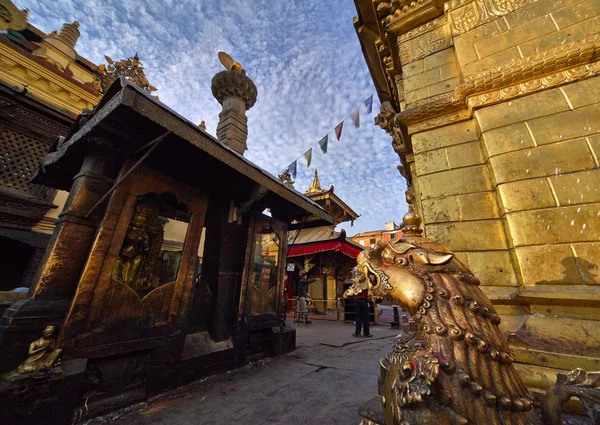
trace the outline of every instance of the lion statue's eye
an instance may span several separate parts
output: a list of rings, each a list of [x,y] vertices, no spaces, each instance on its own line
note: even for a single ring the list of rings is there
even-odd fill
[[[396,263],[401,266],[405,266],[408,265],[408,261],[405,257],[399,256],[398,257],[396,260]]]

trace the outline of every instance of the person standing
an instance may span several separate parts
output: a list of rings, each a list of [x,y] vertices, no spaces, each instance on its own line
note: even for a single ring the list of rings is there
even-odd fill
[[[306,323],[308,324],[313,322],[308,318],[307,293],[308,285],[316,281],[316,278],[307,279],[307,274],[303,269],[300,273],[300,280],[298,284],[298,294],[300,306],[300,313],[305,313],[304,317],[306,318]]]
[[[363,291],[354,297],[356,308],[356,325],[354,337],[361,337],[361,327],[363,331],[363,336],[368,338],[372,337],[369,330],[370,321],[369,320],[369,300],[368,289],[365,288]],[[354,282],[364,282],[365,277],[360,275],[356,268],[352,272]]]

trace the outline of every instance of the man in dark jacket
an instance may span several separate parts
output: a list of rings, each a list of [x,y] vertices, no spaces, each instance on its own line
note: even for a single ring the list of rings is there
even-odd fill
[[[306,279],[307,274],[303,269],[300,273],[300,280],[298,284],[298,295],[300,306],[300,313],[305,313],[304,317],[306,318],[306,323],[312,323],[312,321],[308,319],[308,310],[306,298],[307,298],[307,293],[308,285],[316,281],[316,278]]]
[[[364,337],[372,337],[369,331],[369,327],[370,323],[369,318],[369,304],[368,302],[369,298],[367,289],[366,289],[354,297],[356,306],[356,324],[355,333],[352,335],[356,337],[361,337],[361,328],[363,329],[363,333]],[[357,269],[352,270],[353,280],[361,278]]]

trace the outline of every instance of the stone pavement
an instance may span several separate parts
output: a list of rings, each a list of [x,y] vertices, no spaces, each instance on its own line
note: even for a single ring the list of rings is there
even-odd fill
[[[391,324],[393,321],[393,307],[390,305],[378,304],[379,316],[379,324]],[[338,313],[335,309],[330,309],[323,313],[317,314],[311,311],[309,313],[309,318],[312,320],[323,320],[338,321]],[[294,311],[287,312],[289,321],[293,321],[294,317]],[[399,311],[400,316],[407,314],[402,309],[401,308]],[[342,317],[344,313],[340,313]]]
[[[367,339],[353,338],[354,324],[321,320],[307,326],[303,325],[297,327],[297,349],[293,352],[278,358],[260,361],[229,372],[207,378],[176,389],[139,404],[90,420],[85,424],[142,425],[226,424],[247,425],[278,424],[285,425],[333,424],[356,425],[360,422],[357,409],[362,403],[375,396],[379,369],[378,360],[390,351],[396,331],[391,330],[389,325],[371,326],[371,332],[375,337]]]

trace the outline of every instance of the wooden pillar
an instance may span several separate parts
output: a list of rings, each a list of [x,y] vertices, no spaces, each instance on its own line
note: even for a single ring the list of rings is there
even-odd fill
[[[86,262],[95,233],[97,224],[103,216],[104,207],[98,207],[89,217],[85,216],[90,210],[110,188],[113,183],[114,163],[105,157],[95,156],[87,156],[83,162],[80,172],[76,175],[67,200],[57,222],[56,227],[42,261],[42,265],[32,281],[32,299],[70,299],[75,292],[81,271]]]
[[[245,222],[241,225],[234,223],[228,223],[229,200],[211,198],[208,209],[206,223],[206,234],[201,279],[201,284],[206,285],[210,288],[211,293],[209,333],[214,341],[224,341],[231,338],[237,314],[237,310],[243,270],[246,241],[249,223]]]
[[[33,278],[30,293],[30,298],[13,303],[4,313],[0,321],[0,350],[3,354],[0,358],[0,372],[12,370],[26,358],[29,343],[38,338],[46,325],[54,325],[61,326],[79,281],[81,272],[86,262],[96,231],[96,226],[103,216],[104,207],[100,207],[88,218],[84,217],[92,206],[108,191],[112,184],[115,171],[113,162],[103,157],[89,156],[84,161],[79,174],[75,177],[69,196],[41,262],[41,266]]]

